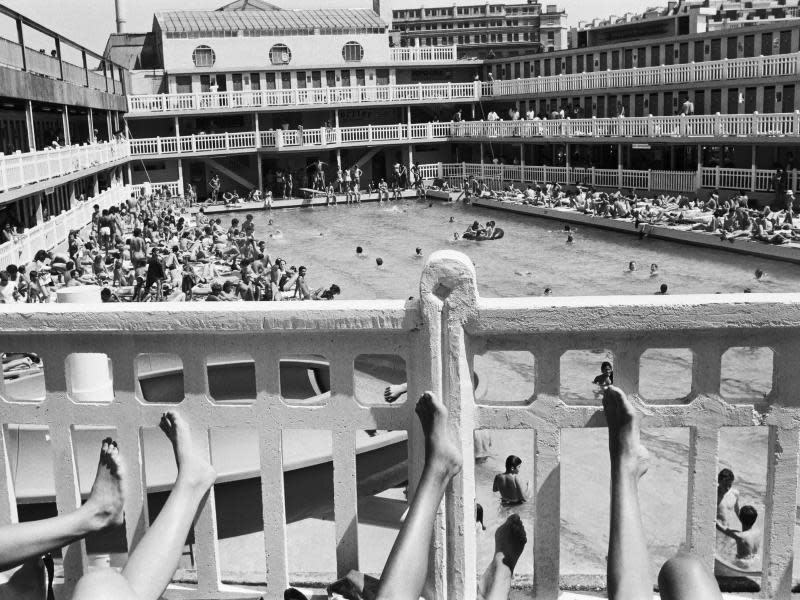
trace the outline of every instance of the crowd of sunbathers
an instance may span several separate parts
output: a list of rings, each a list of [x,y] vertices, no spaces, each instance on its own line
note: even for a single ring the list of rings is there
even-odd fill
[[[179,200],[156,193],[144,199],[131,198],[121,205],[102,210],[95,204],[91,223],[86,229],[69,232],[66,251],[38,251],[30,264],[8,266],[0,274],[0,303],[51,302],[55,290],[62,286],[97,285],[102,287],[101,297],[104,302],[129,301],[205,301],[331,300],[341,292],[335,283],[327,287],[313,288],[308,284],[306,266],[288,267],[286,260],[268,255],[266,240],[256,240],[253,216],[249,214],[241,221],[234,217],[227,229],[219,218],[211,219],[202,211],[190,216]],[[269,237],[277,238],[283,234],[277,229]]]
[[[794,194],[791,190],[786,191],[780,211],[767,207],[753,209],[751,200],[744,189],[723,199],[718,190],[713,190],[705,200],[699,198],[691,199],[685,194],[660,194],[656,196],[640,196],[635,189],[606,192],[580,183],[568,189],[556,182],[537,182],[518,187],[513,182],[500,186],[472,176],[463,180],[461,198],[468,202],[472,197],[489,198],[501,201],[550,208],[558,208],[603,218],[624,219],[633,222],[642,235],[647,235],[651,226],[666,226],[712,234],[732,243],[739,238],[777,244],[800,240],[800,227],[795,227]]]

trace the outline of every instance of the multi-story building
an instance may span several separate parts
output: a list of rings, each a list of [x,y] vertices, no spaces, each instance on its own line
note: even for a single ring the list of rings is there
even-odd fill
[[[16,31],[16,39],[0,39],[0,181],[0,229],[10,223],[16,233],[61,219],[61,215],[77,209],[81,198],[99,200],[103,190],[119,187],[125,166],[129,161],[129,147],[125,141],[114,141],[115,133],[125,126],[121,117],[127,110],[126,90],[130,82],[128,72],[116,63],[91,51],[5,7],[0,6],[0,19],[6,20],[4,30]],[[61,227],[58,235],[63,238],[68,230]]]
[[[566,13],[553,4],[542,8],[538,1],[528,0],[528,3],[512,4],[490,3],[462,6],[441,6],[397,9],[392,11],[392,41],[398,46],[428,46],[457,45],[462,56],[488,58],[512,56],[529,52],[550,51],[566,48],[567,42]]]

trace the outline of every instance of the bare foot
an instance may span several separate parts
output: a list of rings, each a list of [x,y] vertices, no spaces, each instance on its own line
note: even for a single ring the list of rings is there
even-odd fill
[[[195,451],[190,425],[176,411],[167,411],[162,416],[159,426],[172,443],[178,470],[178,480],[197,488],[208,489],[213,484],[217,476],[216,472],[209,462]]]
[[[99,462],[95,479],[88,500],[84,506],[91,511],[91,525],[93,529],[98,531],[113,526],[121,525],[124,520],[123,508],[124,504],[124,495],[122,487],[124,476],[124,468],[116,442],[110,438],[106,438],[102,442]]]
[[[603,404],[609,430],[609,449],[613,473],[615,468],[639,478],[647,472],[649,454],[646,448],[640,443],[640,416],[623,391],[615,386],[608,386],[604,391]]]
[[[416,411],[425,434],[426,444],[426,468],[430,466],[447,476],[452,477],[461,470],[462,460],[457,446],[450,436],[447,423],[448,413],[447,409],[441,401],[431,392],[425,392],[420,398],[416,406]]]
[[[503,563],[509,567],[513,573],[517,562],[527,542],[527,538],[524,526],[518,514],[515,513],[509,516],[503,524],[496,529],[495,536],[495,555],[503,554]]]
[[[386,387],[384,393],[384,398],[387,403],[393,403],[402,395],[407,392],[407,384],[399,384],[395,385],[391,385]]]

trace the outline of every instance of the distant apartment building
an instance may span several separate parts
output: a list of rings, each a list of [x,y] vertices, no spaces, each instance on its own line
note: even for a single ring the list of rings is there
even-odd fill
[[[668,2],[664,8],[651,8],[640,14],[627,13],[621,16],[614,16],[581,23],[569,31],[569,47],[574,48],[583,48],[631,42],[652,38],[677,37],[765,24],[800,17],[800,0],[771,0],[751,1],[723,0],[682,0]]]
[[[516,4],[499,4],[487,3],[464,6],[450,6],[405,8],[392,11],[392,40],[395,45],[406,46],[425,46],[458,45],[460,54],[466,57],[489,58],[512,56],[529,53],[559,50],[567,47],[566,13],[553,4],[545,7],[533,0],[526,3]]]

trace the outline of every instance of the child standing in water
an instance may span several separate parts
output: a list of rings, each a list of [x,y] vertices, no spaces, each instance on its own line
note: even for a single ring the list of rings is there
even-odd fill
[[[523,461],[518,456],[510,455],[506,458],[505,472],[495,476],[493,487],[493,492],[500,492],[501,496],[501,503],[504,505],[513,505],[520,504],[527,501],[530,496],[530,483],[528,482],[523,486],[519,478],[519,467]]]

